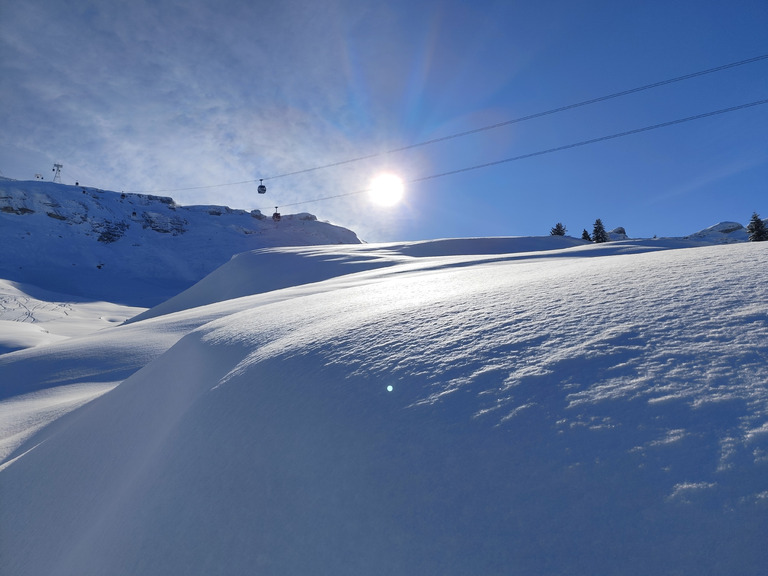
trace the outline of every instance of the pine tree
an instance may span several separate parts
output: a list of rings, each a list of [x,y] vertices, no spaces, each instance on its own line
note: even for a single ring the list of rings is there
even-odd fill
[[[597,218],[593,226],[592,239],[595,243],[601,243],[608,242],[609,238],[601,219]]]
[[[565,236],[566,232],[567,231],[565,226],[560,222],[558,222],[550,231],[550,235],[555,236]]]
[[[764,222],[756,212],[754,211],[750,222],[747,227],[747,231],[749,232],[749,240],[754,242],[757,241],[764,241],[768,240],[768,230]]]
[[[595,243],[601,243],[609,241],[609,237],[607,233],[601,220],[599,218],[595,220],[592,236],[592,238]]]
[[[586,229],[583,229],[582,236],[581,235],[582,240],[585,240],[590,242],[593,240],[592,239],[589,233]]]

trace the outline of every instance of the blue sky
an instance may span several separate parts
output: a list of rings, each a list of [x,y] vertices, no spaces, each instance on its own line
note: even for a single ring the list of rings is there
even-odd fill
[[[119,191],[140,191],[172,196],[180,204],[223,204],[236,208],[306,212],[353,229],[368,241],[409,240],[449,237],[545,234],[559,220],[577,237],[599,217],[609,229],[621,225],[634,237],[685,235],[726,219],[746,223],[754,210],[768,218],[768,104],[595,144],[407,185],[405,201],[394,208],[375,207],[361,193],[375,174],[386,169],[411,180],[561,146],[768,98],[768,59],[581,108],[372,159],[280,178],[274,176],[389,150],[536,113],[768,53],[768,4],[764,1],[608,1],[308,1],[160,0],[100,1],[0,0],[0,170],[5,177],[32,180],[37,172],[50,179],[53,162],[63,163],[62,181]],[[266,178],[267,196],[256,195],[257,178]]]

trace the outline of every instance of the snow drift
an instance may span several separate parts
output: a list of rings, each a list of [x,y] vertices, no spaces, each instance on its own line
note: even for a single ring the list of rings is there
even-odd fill
[[[286,287],[247,287],[247,257],[229,264],[228,279],[238,290],[223,293],[219,280],[188,294],[174,309],[98,333],[103,343],[122,342],[127,349],[156,333],[165,334],[112,378],[121,381],[109,392],[52,422],[12,450],[0,472],[0,563],[8,574],[378,574],[762,574],[768,558],[764,542],[768,512],[768,287],[759,273],[768,263],[764,245],[742,244],[669,250],[670,242],[623,243],[519,252],[507,248],[473,250],[471,241],[312,249],[270,251],[272,273],[309,267],[308,282]],[[78,340],[0,356],[0,380],[48,352],[77,363]],[[90,379],[109,368],[113,353],[100,354],[95,336],[79,347],[93,355],[77,372]]]

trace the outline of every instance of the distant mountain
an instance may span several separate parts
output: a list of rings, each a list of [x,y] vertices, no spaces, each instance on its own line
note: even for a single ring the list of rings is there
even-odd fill
[[[180,206],[170,197],[107,191],[89,187],[63,185],[49,182],[0,180],[0,240],[3,250],[0,266],[0,278],[34,285],[47,290],[140,306],[153,305],[189,287],[238,253],[265,247],[361,243],[354,232],[328,223],[320,222],[310,213],[283,215],[279,222],[258,211],[234,210],[224,206]]]

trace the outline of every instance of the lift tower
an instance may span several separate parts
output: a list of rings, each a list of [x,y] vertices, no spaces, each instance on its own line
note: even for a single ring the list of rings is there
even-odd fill
[[[62,183],[60,174],[61,170],[63,167],[63,165],[59,163],[55,163],[54,166],[53,170],[54,174],[53,181],[58,183]]]

